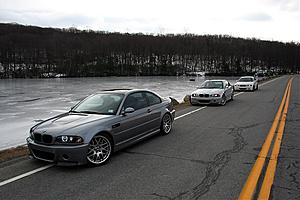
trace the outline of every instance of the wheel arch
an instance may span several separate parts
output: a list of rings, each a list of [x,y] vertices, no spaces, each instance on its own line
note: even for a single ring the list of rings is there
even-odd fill
[[[111,141],[112,143],[113,148],[115,144],[115,143],[114,139],[112,135],[109,131],[101,131],[97,133],[91,138],[93,138],[94,136],[101,135],[107,135]]]

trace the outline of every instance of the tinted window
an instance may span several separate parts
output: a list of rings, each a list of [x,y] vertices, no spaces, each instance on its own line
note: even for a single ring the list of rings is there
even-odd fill
[[[131,107],[135,109],[136,110],[147,107],[148,105],[146,98],[143,96],[141,92],[138,92],[128,95],[124,103],[124,106],[123,106],[125,109],[129,107]]]
[[[156,95],[152,93],[148,92],[145,93],[149,103],[149,105],[153,105],[161,103],[161,101],[160,97],[159,97]]]

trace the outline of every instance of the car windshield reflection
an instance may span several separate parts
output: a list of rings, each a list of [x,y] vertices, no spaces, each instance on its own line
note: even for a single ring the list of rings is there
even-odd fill
[[[202,89],[223,89],[223,82],[221,81],[206,81],[199,87]]]
[[[115,115],[124,96],[123,94],[111,94],[103,93],[105,94],[100,94],[94,95],[86,99],[81,103],[69,112],[79,113],[94,114],[112,115]]]
[[[240,78],[238,82],[253,82],[253,79],[251,78],[241,78],[241,80]]]

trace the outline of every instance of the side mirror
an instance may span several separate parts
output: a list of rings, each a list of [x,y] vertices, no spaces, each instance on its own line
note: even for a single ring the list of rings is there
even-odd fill
[[[198,86],[197,85],[196,89],[200,89],[202,87]]]
[[[127,107],[122,113],[122,115],[125,115],[129,113],[133,113],[135,110],[135,109],[131,107]]]

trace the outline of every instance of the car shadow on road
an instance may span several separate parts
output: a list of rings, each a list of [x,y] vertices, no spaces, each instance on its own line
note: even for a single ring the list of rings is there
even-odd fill
[[[84,172],[84,171],[95,168],[99,168],[108,166],[113,165],[116,163],[117,163],[118,157],[122,156],[126,153],[130,152],[134,149],[144,145],[147,143],[153,142],[154,141],[160,137],[168,137],[160,134],[157,134],[150,136],[145,139],[140,141],[125,148],[119,151],[113,153],[112,157],[111,158],[108,162],[103,165],[98,165],[100,166],[85,164],[87,165],[79,165],[69,166],[57,165],[55,164],[52,168],[61,172],[72,173]],[[36,162],[40,163],[49,164],[49,163],[37,160]]]

